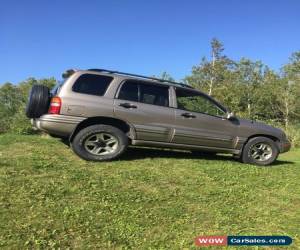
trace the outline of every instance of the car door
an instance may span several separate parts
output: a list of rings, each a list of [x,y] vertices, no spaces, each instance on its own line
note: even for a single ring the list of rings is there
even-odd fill
[[[147,81],[125,80],[121,85],[114,101],[114,113],[116,117],[126,121],[134,126],[136,132],[137,140],[171,142],[172,126],[175,120],[175,110],[169,107],[170,99],[169,90],[169,86],[145,82]]]
[[[200,92],[183,88],[179,88],[175,88],[177,107],[175,114],[175,132],[172,141],[173,143],[188,144],[211,147],[226,148],[233,148],[237,132],[237,125],[232,121],[225,118],[226,110],[211,98],[205,95]]]

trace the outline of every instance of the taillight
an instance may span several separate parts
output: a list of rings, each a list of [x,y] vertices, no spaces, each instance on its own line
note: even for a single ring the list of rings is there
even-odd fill
[[[60,113],[61,105],[62,105],[61,98],[59,97],[52,97],[51,99],[49,108],[48,113],[51,114],[58,114]]]

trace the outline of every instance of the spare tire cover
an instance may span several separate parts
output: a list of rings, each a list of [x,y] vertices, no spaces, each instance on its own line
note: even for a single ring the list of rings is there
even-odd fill
[[[26,116],[29,118],[37,118],[46,113],[47,113],[49,107],[50,99],[50,93],[49,88],[43,85],[33,85],[29,94],[28,101],[26,108]]]

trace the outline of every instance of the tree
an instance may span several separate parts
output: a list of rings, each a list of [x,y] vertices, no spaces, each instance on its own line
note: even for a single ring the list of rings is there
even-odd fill
[[[234,65],[233,61],[223,54],[224,49],[223,45],[220,41],[215,38],[213,38],[211,42],[211,59],[209,62],[204,56],[199,65],[192,68],[192,75],[186,77],[185,81],[196,88],[201,89],[206,92],[210,95],[214,95],[215,89],[219,87],[223,84],[227,77],[226,76]]]
[[[18,87],[10,83],[6,83],[0,87],[0,132],[2,132],[6,131],[9,127],[14,115],[15,115],[18,110],[19,106],[21,105],[22,99],[22,94]]]
[[[254,117],[255,113],[257,113],[256,105],[257,101],[257,95],[259,95],[259,90],[263,82],[264,76],[265,71],[267,70],[266,66],[259,61],[254,62],[249,59],[243,58],[235,65],[236,78],[237,84],[241,84],[242,88],[240,93],[239,91],[240,98],[241,96],[241,101],[239,105],[242,112],[247,112],[247,117],[252,118]]]
[[[282,73],[283,73],[281,90],[279,93],[281,104],[279,107],[284,116],[284,121],[286,129],[290,123],[290,119],[293,119],[299,121],[300,115],[300,51],[297,52],[294,52],[290,58],[289,63],[282,68]]]
[[[44,79],[37,80],[33,78],[30,78],[17,85],[14,85],[10,83],[7,83],[1,86],[0,87],[0,132],[6,132],[10,130],[19,133],[27,133],[32,131],[29,119],[25,115],[25,107],[27,102],[29,91],[33,84],[42,84],[47,86],[51,88],[55,85],[56,81],[54,78]]]
[[[226,59],[226,57],[221,55],[224,50],[223,44],[218,40],[215,38],[213,38],[211,42],[211,73],[209,85],[209,90],[208,94],[211,95],[212,95],[213,86],[218,78],[218,72],[217,68],[218,68],[223,65],[221,64],[224,59]],[[223,67],[219,68],[222,69],[222,68]]]
[[[169,74],[165,71],[164,70],[158,78],[169,81],[175,81],[175,79]]]

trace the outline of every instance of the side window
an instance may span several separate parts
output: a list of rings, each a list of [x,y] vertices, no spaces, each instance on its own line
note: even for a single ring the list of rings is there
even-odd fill
[[[135,81],[126,81],[122,86],[119,93],[118,98],[119,99],[132,101],[161,106],[169,106],[169,94],[168,87],[152,85],[153,84],[145,84],[141,82]]]
[[[223,110],[212,101],[208,98],[201,94],[193,91],[191,91],[180,89],[176,89],[177,105],[179,109],[185,110],[193,112],[203,113],[215,116],[221,116],[225,114],[225,111]]]
[[[148,104],[156,105],[161,106],[165,106],[165,107],[169,106],[169,94],[168,87],[158,86],[153,85],[149,84],[140,84],[140,102]]]
[[[118,98],[119,99],[133,101],[138,102],[138,84],[136,82],[130,81],[126,81],[122,86],[119,93]]]
[[[90,74],[83,74],[78,78],[73,86],[72,90],[75,92],[86,94],[102,96],[106,91],[106,90],[113,79],[112,77]]]

